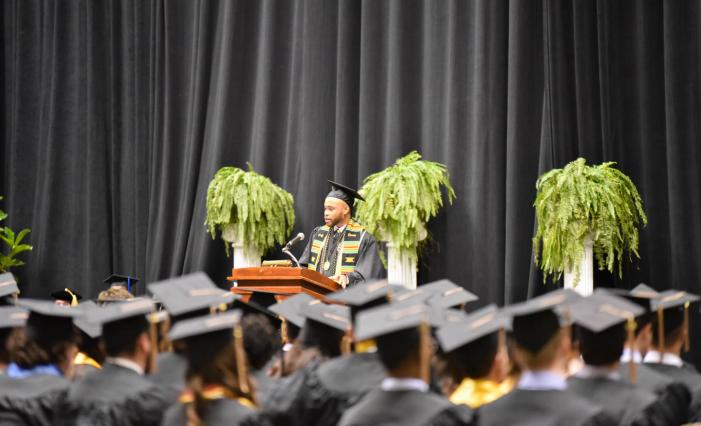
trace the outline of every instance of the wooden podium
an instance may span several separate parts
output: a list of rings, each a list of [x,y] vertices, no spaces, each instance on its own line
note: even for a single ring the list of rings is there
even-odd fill
[[[325,294],[341,289],[339,284],[327,277],[311,269],[291,267],[250,267],[233,269],[231,276],[226,278],[233,283],[230,291],[243,296],[246,300],[254,292],[273,293],[278,301],[302,292],[319,299],[325,300]]]

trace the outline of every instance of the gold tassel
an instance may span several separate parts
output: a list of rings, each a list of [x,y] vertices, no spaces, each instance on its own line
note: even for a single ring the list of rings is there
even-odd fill
[[[684,352],[688,352],[690,347],[689,330],[689,315],[688,310],[689,306],[689,302],[684,303],[684,315],[683,324],[685,336],[684,345]]]
[[[662,357],[663,357],[665,350],[664,322],[664,315],[663,310],[661,305],[657,310],[658,330],[658,339],[659,351]]]
[[[250,387],[248,381],[248,376],[245,352],[243,344],[243,335],[242,328],[238,323],[234,328],[234,340],[236,360],[237,376],[238,376],[239,388],[242,393],[247,395],[250,394]]]
[[[150,360],[150,370],[151,374],[156,373],[157,371],[157,358],[158,352],[157,329],[157,321],[153,314],[149,316],[149,335],[151,343]]]
[[[427,320],[425,319],[420,325],[420,335],[421,367],[421,378],[426,383],[431,383],[430,371],[431,359],[431,342],[430,327]]]
[[[353,342],[351,329],[349,328],[344,335],[341,341],[341,354],[344,355],[350,354],[352,350],[352,340]]]
[[[637,325],[635,321],[634,317],[629,317],[626,327],[627,333],[627,338],[630,345],[632,353],[629,362],[629,374],[630,382],[634,384],[637,382],[637,369],[633,354],[634,354],[636,349],[635,340],[635,332]]]
[[[77,296],[69,289],[68,288],[64,288],[65,291],[71,296],[71,300],[70,305],[72,307],[78,306],[79,303],[78,302]]]
[[[283,345],[289,343],[288,330],[287,322],[285,318],[281,317],[280,316],[281,321],[281,325],[280,332],[282,343]]]

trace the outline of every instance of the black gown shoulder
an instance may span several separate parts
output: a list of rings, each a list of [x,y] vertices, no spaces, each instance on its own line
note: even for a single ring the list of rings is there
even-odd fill
[[[54,425],[58,407],[63,399],[70,384],[69,380],[61,376],[45,375],[38,375],[21,379],[16,379],[0,374],[0,425]]]
[[[478,425],[505,425],[538,426],[574,426],[617,425],[616,421],[607,415],[602,408],[591,403],[577,396],[573,392],[554,390],[528,390],[516,389],[503,397],[479,408],[477,412]]]
[[[256,410],[231,399],[216,399],[208,402],[205,415],[202,420],[204,425],[211,426],[230,425],[234,426],[265,425],[260,419],[252,417],[256,412]],[[187,426],[187,419],[186,406],[179,403],[170,408],[166,413],[163,419],[162,426]]]

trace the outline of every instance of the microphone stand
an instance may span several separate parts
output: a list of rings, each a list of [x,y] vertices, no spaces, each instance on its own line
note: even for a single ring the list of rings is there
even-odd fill
[[[286,254],[287,256],[291,258],[296,265],[296,267],[301,267],[299,262],[297,258],[290,252],[290,248],[286,246],[282,249],[282,253]]]

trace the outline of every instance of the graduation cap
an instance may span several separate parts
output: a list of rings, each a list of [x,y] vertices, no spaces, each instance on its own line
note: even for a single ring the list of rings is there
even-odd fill
[[[670,290],[659,293],[659,297],[652,301],[652,309],[657,312],[657,318],[658,328],[657,333],[660,352],[664,352],[665,346],[665,335],[683,325],[685,334],[684,348],[685,352],[689,350],[689,335],[688,331],[689,323],[689,316],[688,309],[691,303],[695,303],[701,299],[698,295],[693,294],[683,291]]]
[[[29,312],[25,310],[20,308],[7,306],[8,307],[0,307],[0,329],[22,327],[25,325],[29,315]]]
[[[172,317],[182,317],[186,314],[193,313],[203,314],[212,307],[216,307],[222,304],[229,304],[241,297],[231,292],[218,288],[205,273],[201,272],[194,273],[149,284],[147,288],[153,295],[165,308]]]
[[[328,180],[328,183],[331,184],[332,190],[327,194],[327,198],[334,198],[339,199],[343,201],[353,210],[354,201],[357,199],[364,201],[366,200],[355,190],[349,187],[330,180]]]
[[[457,309],[446,309],[431,307],[430,312],[431,324],[438,328],[463,323],[468,316],[463,310]]]
[[[562,326],[568,325],[567,311],[562,308],[582,298],[579,294],[570,289],[555,291],[539,296],[528,301],[510,306],[504,309],[504,313],[512,316],[512,330],[516,344],[532,353],[538,353]]]
[[[83,311],[83,315],[80,317],[74,319],[75,326],[89,337],[93,339],[100,337],[102,334],[102,325],[99,323],[93,323],[88,321],[87,318],[90,314],[93,309],[101,309],[95,302],[91,301],[86,301],[79,305]]]
[[[581,327],[596,333],[600,332],[618,324],[630,321],[634,322],[636,317],[644,313],[645,309],[639,305],[623,298],[604,292],[596,292],[588,297],[575,302],[570,305],[569,310],[572,321]]]
[[[67,288],[65,288],[62,290],[55,291],[51,293],[51,297],[56,301],[60,301],[64,302],[70,306],[78,306],[78,301],[83,299],[81,295],[76,292],[74,292]]]
[[[439,328],[436,334],[441,348],[444,352],[449,352],[455,349],[469,344],[485,336],[502,330],[506,330],[510,328],[509,323],[510,318],[498,309],[497,306],[492,304],[478,310],[464,317],[461,322],[452,324]]]
[[[356,323],[355,338],[358,341],[368,340],[395,332],[420,326],[421,324],[434,325],[438,325],[435,323],[431,323],[431,309],[422,303],[406,304],[390,304],[359,313]]]
[[[137,284],[140,280],[134,277],[116,274],[112,274],[103,281],[105,284],[109,284],[111,288],[112,287],[123,287],[127,289],[131,294],[132,290],[132,286]]]
[[[7,272],[7,273],[0,274],[0,298],[5,298],[5,297],[19,294],[19,290],[16,281],[12,273]]]
[[[300,312],[300,308],[306,304],[315,300],[313,297],[305,293],[299,293],[269,307],[270,311],[284,318],[288,322],[300,328],[304,325],[305,319]]]
[[[336,305],[331,305],[318,301],[318,303],[312,303],[306,304],[304,308],[301,312],[302,316],[307,319],[344,332],[348,331],[351,327],[350,315],[350,311],[348,307]]]
[[[391,298],[390,293],[392,286],[385,280],[378,280],[361,285],[348,288],[326,295],[330,299],[345,303],[351,308],[351,319],[355,322],[356,315],[360,312],[367,309],[387,303]]]
[[[152,299],[146,298],[139,298],[119,304],[109,305],[101,307],[87,308],[85,314],[85,320],[91,323],[107,325],[135,317],[145,316],[153,311],[155,307],[155,303]]]
[[[26,325],[26,334],[28,339],[39,342],[42,346],[49,347],[55,342],[70,341],[75,338],[75,334],[73,324],[73,319],[83,315],[83,310],[78,307],[73,307],[58,305],[51,301],[28,299],[18,299],[16,306],[27,309],[30,313]]]
[[[236,365],[239,390],[245,394],[249,393],[251,389],[247,371],[245,351],[243,344],[243,331],[240,323],[243,312],[236,310],[182,320],[174,325],[168,334],[171,340],[184,340],[186,349],[185,353],[190,367],[197,369],[212,362],[218,351],[230,344],[233,339],[236,358]]]
[[[425,289],[434,293],[434,296],[427,301],[430,306],[441,308],[449,308],[463,305],[470,302],[478,300],[477,296],[451,281],[447,279],[444,279],[425,284],[419,287],[420,288]]]
[[[414,303],[419,302],[424,303],[428,303],[429,299],[430,299],[436,295],[435,292],[429,290],[422,287],[416,288],[418,289],[410,290],[402,286],[397,286],[399,288],[390,293],[390,300],[393,304],[402,303]]]

